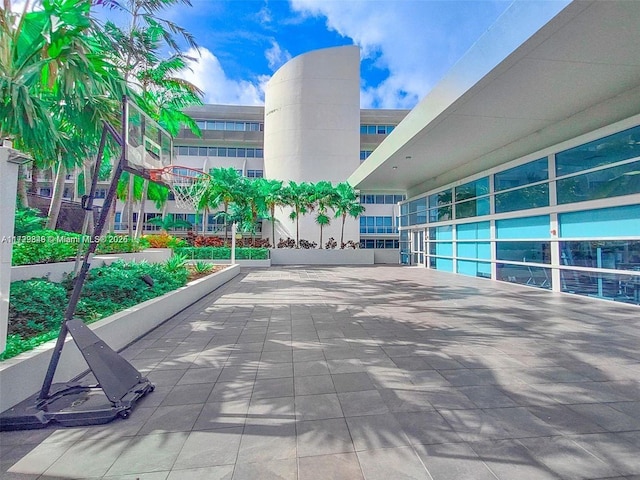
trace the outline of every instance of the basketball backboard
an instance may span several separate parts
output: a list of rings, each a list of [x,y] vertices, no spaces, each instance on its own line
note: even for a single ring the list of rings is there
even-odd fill
[[[128,98],[124,103],[125,138],[125,155],[123,169],[149,179],[149,171],[156,170],[169,166],[173,163],[173,141],[171,135],[165,130]]]

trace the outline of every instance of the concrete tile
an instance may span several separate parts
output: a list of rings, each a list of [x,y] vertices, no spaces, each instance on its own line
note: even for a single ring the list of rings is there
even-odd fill
[[[236,461],[243,430],[241,427],[203,431],[198,431],[190,432],[173,466],[173,469],[182,469],[217,466],[220,465],[233,465]]]
[[[293,377],[284,377],[286,378],[264,379],[260,379],[255,381],[252,397],[252,399],[259,398],[274,398],[294,395],[293,382]]]
[[[503,393],[502,389],[491,385],[484,386],[464,386],[458,387],[458,391],[468,397],[477,407],[481,408],[512,407],[517,405],[511,398]]]
[[[296,459],[284,459],[265,462],[253,463],[237,463],[233,475],[232,480],[287,480],[296,479],[298,469]]]
[[[263,399],[259,398],[252,399],[249,408],[247,416],[247,425],[279,425],[295,423],[296,418],[295,411],[294,397],[267,398]]]
[[[297,422],[297,453],[298,457],[335,454],[354,451],[354,448],[350,433],[344,418],[329,419]]]
[[[214,384],[217,380],[222,370],[221,368],[206,367],[202,368],[189,368],[180,379],[177,384],[178,385],[209,383]]]
[[[298,480],[324,480],[328,479],[335,480],[365,480],[356,453],[342,453],[340,454],[334,454],[300,458],[298,462]]]
[[[449,444],[419,445],[415,447],[416,452],[431,476],[435,480],[496,480],[496,477],[483,461],[473,450],[469,445],[462,443]]]
[[[203,403],[194,405],[187,405],[165,406],[158,407],[155,411],[138,432],[138,435],[146,435],[152,433],[190,431],[193,427],[203,407]]]
[[[243,427],[246,422],[249,405],[249,399],[243,399],[239,400],[232,400],[221,402],[210,402],[204,405],[193,427],[193,430],[205,430],[226,428],[233,427]]]
[[[296,458],[296,426],[294,422],[289,424],[257,425],[247,425],[244,430],[242,437],[238,454],[238,463],[244,463],[265,462],[273,460],[278,460]]]
[[[433,480],[414,451],[411,447],[398,447],[396,448],[374,449],[362,451],[358,451],[357,454],[364,476],[368,480],[386,480],[390,479],[399,480]]]
[[[320,394],[316,395],[295,396],[295,406],[296,418],[301,421],[310,420],[315,420],[331,418],[342,418],[343,414],[337,394]]]
[[[223,465],[221,466],[205,467],[189,469],[174,470],[170,472],[166,480],[231,480],[232,478],[234,467],[233,465]],[[140,480],[145,480],[141,478]]]
[[[354,373],[360,372],[364,372],[365,368],[363,365],[361,360],[356,358],[348,358],[346,359],[327,359],[327,364],[331,374]]]
[[[423,411],[419,412],[399,412],[394,414],[395,419],[397,420],[406,436],[411,444],[436,444],[460,442],[463,441],[451,425],[436,411]]]
[[[295,395],[309,395],[329,393],[335,393],[335,389],[331,375],[315,375],[313,376],[298,376],[294,378],[294,385]]]
[[[330,373],[327,364],[325,360],[311,360],[313,361],[294,362],[294,374],[297,378],[299,376],[322,375],[326,375]]]
[[[390,411],[377,390],[368,390],[366,391],[361,391],[338,393],[338,397],[345,417],[367,415],[384,414]]]
[[[214,386],[214,383],[192,383],[194,384],[175,385],[162,401],[160,405],[163,406],[182,405],[195,404],[202,404],[206,402]]]
[[[257,376],[257,380],[263,379],[278,378],[289,377],[293,377],[293,363],[277,363],[275,364],[261,364],[258,369]]]
[[[400,424],[391,413],[378,415],[350,417],[346,418],[347,423],[356,451],[409,445],[410,441],[405,434]]]
[[[378,391],[383,401],[387,406],[391,412],[407,412],[430,411],[434,410],[434,408],[429,402],[426,392],[413,390],[397,389],[380,389]]]
[[[172,433],[163,433],[139,436],[133,438],[122,454],[115,461],[111,467],[107,472],[107,476],[111,476],[142,473],[168,471],[171,469],[187,438],[188,434],[185,432],[176,432]]]
[[[558,476],[549,468],[535,459],[531,452],[516,440],[505,439],[507,440],[492,440],[481,442],[477,442],[469,444],[476,453],[498,478],[500,480],[510,480],[514,479],[523,480],[557,480]]]
[[[359,372],[357,373],[351,373],[333,374],[331,375],[335,388],[338,393],[345,392],[352,392],[368,390],[374,390],[375,386],[366,372]]]

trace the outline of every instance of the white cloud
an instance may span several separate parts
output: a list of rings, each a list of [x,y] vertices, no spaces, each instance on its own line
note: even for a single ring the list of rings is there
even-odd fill
[[[199,56],[194,49],[188,50],[187,55],[197,60],[189,62],[190,69],[182,71],[179,76],[191,82],[205,92],[204,102],[208,104],[249,105],[264,105],[264,87],[269,78],[268,76],[261,76],[254,82],[243,80],[235,80],[228,78],[217,57],[209,50],[201,47]]]
[[[283,50],[275,40],[271,40],[272,46],[265,51],[265,58],[267,59],[269,67],[272,71],[275,71],[281,66],[292,58],[291,54],[287,50]]]
[[[508,4],[504,2],[480,2],[386,1],[356,0],[343,1],[323,0],[290,0],[293,10],[305,16],[325,17],[327,27],[345,37],[351,38],[362,50],[362,58],[370,61],[378,68],[388,71],[388,76],[377,85],[363,85],[361,95],[362,107],[410,108],[426,94],[494,20]]]

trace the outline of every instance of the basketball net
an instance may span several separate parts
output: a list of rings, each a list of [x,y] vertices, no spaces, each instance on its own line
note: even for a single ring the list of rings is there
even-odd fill
[[[198,170],[185,167],[173,166],[174,165],[158,170],[154,170],[150,171],[150,177],[152,181],[158,181],[167,185],[174,195],[176,207],[180,209],[199,211],[199,202],[209,186],[211,176]]]

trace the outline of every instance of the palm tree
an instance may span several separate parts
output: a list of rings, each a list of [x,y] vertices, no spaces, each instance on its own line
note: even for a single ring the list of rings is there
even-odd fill
[[[229,205],[240,198],[239,186],[242,177],[233,167],[227,168],[214,168],[211,175],[212,178],[209,187],[211,191],[207,194],[210,199],[210,205],[213,206],[223,205],[223,210],[224,228],[225,234],[224,239],[226,244],[228,236],[228,217]]]
[[[170,230],[178,228],[192,228],[192,224],[188,221],[170,216],[164,217],[156,217],[149,219],[147,223],[161,227],[161,233],[166,233]]]
[[[275,214],[275,207],[283,205],[283,182],[278,180],[270,179],[260,179],[261,181],[258,185],[258,187],[261,191],[261,195],[264,199],[265,206],[269,213],[269,217],[271,222],[272,230],[271,240],[274,247],[276,243],[275,238],[275,225],[276,221]]]
[[[359,201],[358,196],[352,186],[345,182],[340,182],[335,189],[336,195],[334,204],[335,218],[342,218],[341,231],[340,248],[344,248],[344,227],[347,216],[358,218],[366,209]]]
[[[311,183],[305,182],[297,183],[291,180],[288,185],[283,190],[282,196],[283,200],[283,204],[292,208],[289,218],[296,221],[296,248],[299,248],[299,222],[300,216],[314,210],[314,188]]]
[[[331,182],[325,181],[320,181],[314,185],[314,194],[313,196],[318,212],[315,219],[320,228],[319,248],[323,249],[323,228],[331,224],[331,220],[327,213],[327,209],[332,207],[335,202],[336,194],[335,190]]]

